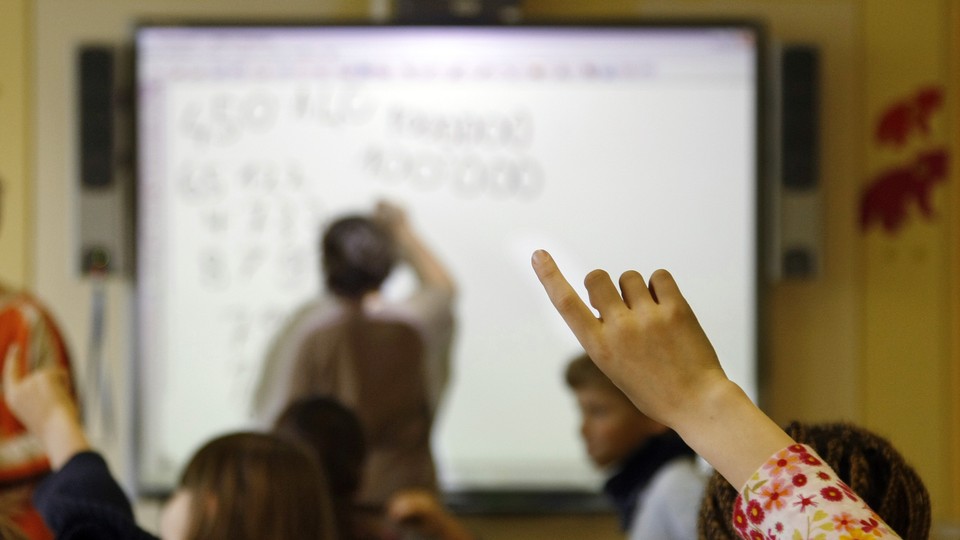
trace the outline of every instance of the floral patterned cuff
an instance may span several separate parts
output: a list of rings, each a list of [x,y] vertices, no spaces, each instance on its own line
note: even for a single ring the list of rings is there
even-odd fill
[[[734,506],[733,524],[740,536],[746,540],[803,539],[888,539],[899,538],[836,474],[808,445],[794,444],[774,454],[753,475],[740,490]]]

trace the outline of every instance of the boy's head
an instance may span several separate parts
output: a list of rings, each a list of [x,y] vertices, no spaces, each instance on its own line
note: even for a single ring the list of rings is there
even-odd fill
[[[362,216],[348,216],[335,221],[325,231],[321,244],[322,264],[328,289],[336,295],[359,299],[369,292],[378,290],[390,273],[397,258],[394,243],[389,231],[373,220]]]
[[[620,389],[584,354],[571,360],[567,366],[565,376],[567,384],[574,392],[581,414],[581,435],[591,460],[598,466],[604,468],[620,463],[651,437],[667,431],[667,427],[651,419],[639,411]]]

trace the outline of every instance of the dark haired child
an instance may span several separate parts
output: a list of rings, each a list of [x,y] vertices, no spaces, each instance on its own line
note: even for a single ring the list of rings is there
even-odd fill
[[[317,456],[325,470],[329,481],[338,528],[343,540],[382,540],[413,537],[422,539],[445,540],[473,540],[473,536],[444,506],[436,493],[427,490],[411,489],[394,492],[384,508],[362,507],[356,501],[364,471],[364,463],[367,458],[366,444],[360,420],[354,412],[333,398],[322,396],[314,396],[298,400],[288,405],[274,423],[273,430],[279,436],[305,446]]]

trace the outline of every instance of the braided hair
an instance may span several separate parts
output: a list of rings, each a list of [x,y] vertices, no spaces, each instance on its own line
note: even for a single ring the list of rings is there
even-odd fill
[[[929,495],[920,477],[888,440],[860,427],[847,423],[806,424],[793,422],[784,429],[796,442],[811,446],[852,490],[856,493],[895,531],[905,540],[927,540],[931,522],[931,507]],[[737,492],[719,473],[714,473],[706,487],[698,523],[699,539],[704,540],[739,539],[731,520]]]

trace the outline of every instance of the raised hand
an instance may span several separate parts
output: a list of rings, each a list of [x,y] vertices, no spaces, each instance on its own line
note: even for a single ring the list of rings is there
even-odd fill
[[[606,272],[594,269],[584,280],[590,303],[600,313],[597,318],[571,287],[548,252],[538,250],[532,257],[533,267],[553,304],[591,358],[643,413],[677,431],[686,442],[738,488],[768,456],[792,443],[791,439],[750,401],[744,392],[726,377],[712,346],[672,276],[664,270],[654,271],[648,285],[636,271],[627,271],[619,279],[619,292]]]
[[[599,312],[599,318],[586,306],[563,276],[551,256],[542,250],[533,255],[533,266],[551,301],[592,359],[631,399],[640,410],[652,418],[668,425],[676,423],[696,398],[727,380],[712,346],[672,276],[665,270],[654,271],[648,286],[637,271],[626,271],[619,279],[619,292],[605,271],[595,270],[587,275],[584,281],[591,305]]]
[[[381,200],[377,202],[373,215],[375,221],[392,233],[400,241],[404,239],[404,235],[410,234],[409,224],[405,210],[397,204],[387,200]]]
[[[88,449],[89,445],[80,425],[76,406],[69,389],[69,376],[61,367],[47,367],[25,374],[17,357],[16,347],[10,347],[4,360],[2,385],[4,398],[9,408],[28,431],[40,439],[54,469],[58,468],[77,452]]]

